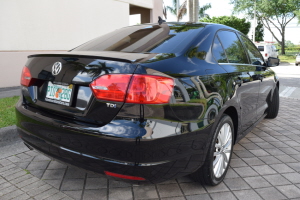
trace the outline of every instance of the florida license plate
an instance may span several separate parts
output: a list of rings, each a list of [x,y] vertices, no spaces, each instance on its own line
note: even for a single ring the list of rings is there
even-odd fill
[[[72,84],[68,85],[63,85],[53,84],[53,83],[49,81],[48,84],[46,96],[45,101],[59,104],[63,105],[70,106],[71,97],[72,93],[73,86]]]

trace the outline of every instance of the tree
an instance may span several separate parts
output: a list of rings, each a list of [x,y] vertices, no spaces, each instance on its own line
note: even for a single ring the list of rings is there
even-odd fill
[[[177,14],[177,9],[176,4],[177,6],[177,1],[180,1],[178,0],[173,0],[173,6],[168,6],[167,5],[166,10],[171,11],[169,12],[177,17],[177,21],[181,20],[183,16],[185,16],[187,12],[187,0],[186,0],[180,5],[179,10],[178,17]],[[199,7],[199,19],[205,17],[210,17],[204,12],[207,10],[212,7],[210,3],[208,4],[203,5],[205,6]]]
[[[247,35],[250,29],[251,24],[249,23],[251,22],[246,22],[246,20],[245,18],[241,18],[241,19],[234,16],[219,16],[221,17],[217,17],[209,18],[207,17],[200,20],[202,22],[214,23],[221,24],[229,26],[238,30],[246,35]]]
[[[299,22],[300,18],[300,0],[241,0],[231,0],[231,2],[234,6],[234,12],[240,13],[244,13],[250,17],[254,17],[254,14],[261,20],[263,24],[271,33],[275,39],[280,45],[282,54],[285,54],[285,29],[288,23],[293,19],[297,17]],[[276,36],[275,31],[280,33],[281,38]],[[276,27],[273,31],[271,26]]]
[[[295,43],[294,45],[290,40],[287,40],[285,43],[285,47],[289,48],[290,47],[295,47]]]
[[[259,20],[257,25],[255,29],[255,41],[264,41],[263,36],[264,38],[264,30],[262,22]]]
[[[199,19],[206,17],[210,18],[209,17],[209,15],[205,13],[205,11],[211,8],[211,4],[209,3],[207,4],[203,5],[205,6],[199,7]]]

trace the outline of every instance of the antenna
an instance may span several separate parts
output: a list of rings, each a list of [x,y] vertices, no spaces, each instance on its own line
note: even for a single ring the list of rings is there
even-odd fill
[[[160,25],[164,22],[167,22],[164,20],[159,16],[158,17],[159,21],[158,19],[159,26]]]

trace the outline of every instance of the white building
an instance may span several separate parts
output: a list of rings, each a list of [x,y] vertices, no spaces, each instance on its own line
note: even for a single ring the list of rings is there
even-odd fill
[[[7,73],[0,73],[0,87],[18,86],[22,67],[23,67],[29,54],[47,50],[69,50],[81,44],[101,35],[122,27],[129,25],[129,16],[135,14],[140,14],[141,18],[141,23],[156,23],[158,20],[158,16],[162,16],[162,0],[67,0],[0,0],[0,68]]]

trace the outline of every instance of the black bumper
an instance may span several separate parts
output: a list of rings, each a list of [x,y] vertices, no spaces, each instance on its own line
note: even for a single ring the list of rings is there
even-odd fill
[[[184,134],[156,139],[143,139],[121,138],[89,133],[67,129],[65,124],[60,121],[41,116],[26,109],[20,103],[16,105],[17,122],[18,130],[22,139],[30,146],[47,155],[63,162],[102,174],[106,171],[132,176],[143,177],[147,181],[142,181],[137,183],[157,183],[189,174],[201,167],[205,159],[210,138],[210,127],[206,129]]]

